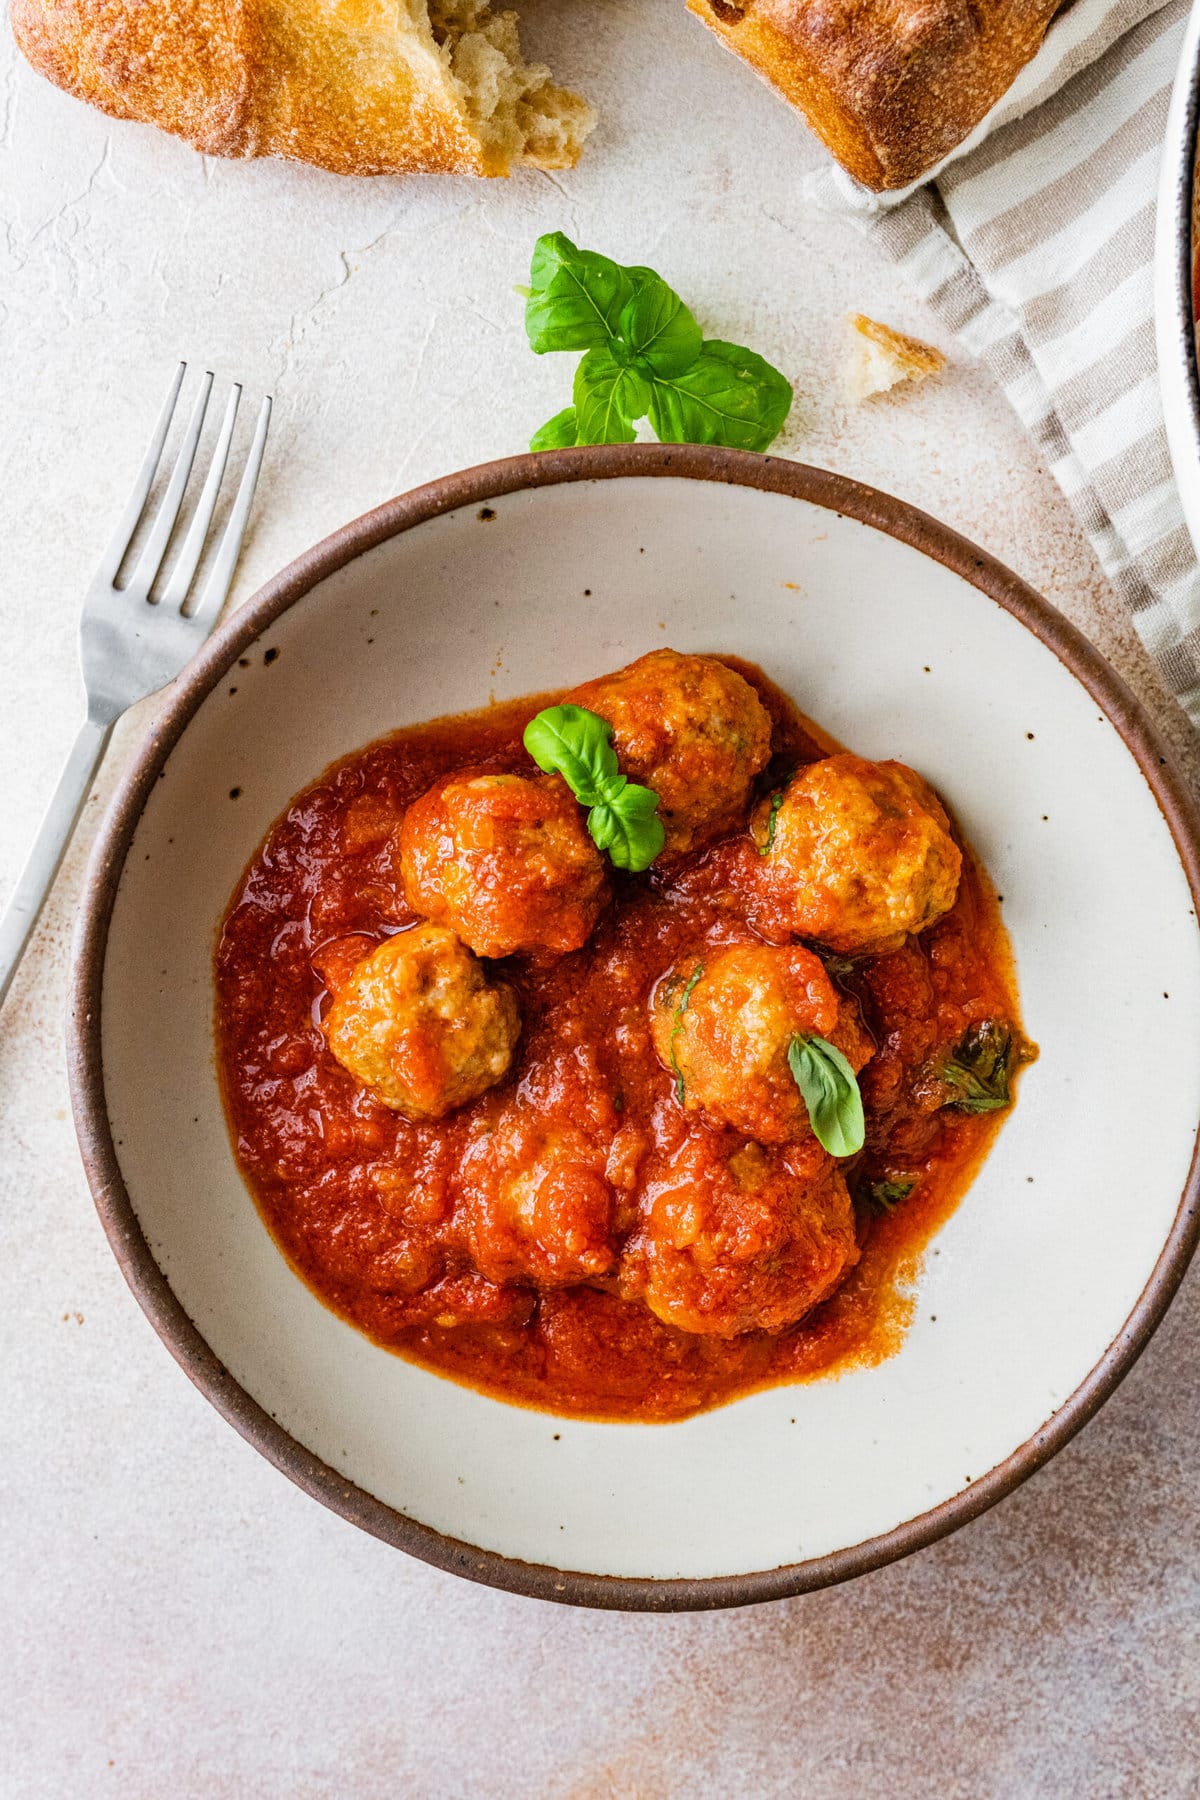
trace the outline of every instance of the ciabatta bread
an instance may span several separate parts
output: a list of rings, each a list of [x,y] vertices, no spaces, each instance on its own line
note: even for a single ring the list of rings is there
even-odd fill
[[[853,346],[846,373],[847,396],[857,404],[904,382],[919,382],[940,372],[945,366],[945,356],[936,348],[861,314],[854,314],[847,320],[853,332]]]
[[[277,154],[339,173],[363,175],[427,172],[503,175],[522,163],[550,169],[573,165],[594,118],[583,100],[553,83],[548,69],[523,62],[513,13],[493,13],[483,0],[154,0],[11,0],[16,41],[33,66],[57,85],[114,116],[154,123],[205,152],[237,158]]]
[[[907,187],[927,172],[971,132],[1034,54],[1062,0],[687,0],[691,9],[803,113],[838,161],[863,184],[876,191]]]

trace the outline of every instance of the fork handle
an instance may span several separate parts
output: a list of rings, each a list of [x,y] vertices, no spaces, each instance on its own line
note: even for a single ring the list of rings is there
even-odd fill
[[[4,1002],[14,975],[56,875],[112,733],[115,719],[89,714],[81,726],[14,891],[0,920],[0,1006]]]

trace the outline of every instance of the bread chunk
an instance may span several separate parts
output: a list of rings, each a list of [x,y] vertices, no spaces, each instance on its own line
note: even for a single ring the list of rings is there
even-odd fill
[[[847,371],[847,389],[850,400],[859,403],[878,393],[888,391],[905,381],[918,382],[942,371],[946,361],[944,355],[934,347],[857,313],[848,320],[854,332],[854,343]]]
[[[687,0],[691,10],[803,114],[837,160],[858,180],[874,191],[901,189],[920,179],[970,134],[1038,49],[1061,0]]]
[[[113,116],[155,124],[207,153],[231,157],[282,156],[343,174],[376,175],[421,172],[504,176],[520,164],[552,169],[573,166],[595,119],[583,99],[556,85],[546,67],[523,61],[514,13],[492,11],[485,0],[179,0],[167,7],[144,0],[12,0],[11,15],[16,41],[33,67],[60,87]]]

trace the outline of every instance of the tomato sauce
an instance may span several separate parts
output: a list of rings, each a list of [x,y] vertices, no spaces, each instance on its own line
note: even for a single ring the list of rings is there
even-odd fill
[[[400,881],[396,829],[407,805],[453,768],[527,770],[520,734],[531,715],[559,697],[542,695],[403,730],[335,764],[293,802],[252,859],[228,908],[216,957],[218,1065],[236,1157],[265,1224],[294,1269],[324,1302],[385,1348],[511,1402],[591,1418],[660,1421],[683,1417],[756,1388],[825,1376],[891,1356],[910,1322],[922,1252],[969,1185],[1005,1113],[966,1114],[931,1096],[919,1072],[979,1021],[1000,1018],[1019,1028],[1011,957],[996,895],[968,846],[956,905],[930,929],[891,955],[830,962],[833,975],[859,1000],[878,1049],[860,1077],[868,1123],[867,1147],[850,1173],[862,1256],[835,1295],[786,1331],[726,1337],[679,1332],[605,1282],[549,1289],[486,1281],[471,1264],[459,1218],[487,1096],[436,1122],[411,1123],[382,1105],[329,1054],[319,1024],[330,999],[321,970],[414,923]],[[586,1120],[614,1144],[650,1144],[652,1157],[696,1124],[673,1112],[670,1079],[650,1045],[647,998],[664,969],[699,946],[756,941],[750,926],[730,907],[723,871],[748,845],[733,838],[665,873],[617,880],[615,901],[582,951],[555,958],[508,957],[501,967],[519,995],[524,1024],[516,1065],[504,1084],[540,1115]],[[753,685],[772,717],[774,755],[759,792],[797,765],[839,748],[755,667],[725,657]],[[870,1191],[898,1179],[912,1190],[888,1211]]]

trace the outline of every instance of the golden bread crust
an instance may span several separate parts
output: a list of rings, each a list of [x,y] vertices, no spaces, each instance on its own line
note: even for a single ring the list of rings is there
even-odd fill
[[[1034,55],[1061,0],[687,0],[691,10],[802,112],[839,162],[858,180],[876,191],[902,188],[919,179],[969,134]]]
[[[282,156],[343,174],[370,175],[417,172],[504,175],[517,163],[556,168],[573,164],[592,121],[585,103],[550,82],[546,70],[528,69],[528,92],[517,96],[510,129],[496,129],[452,67],[448,50],[436,41],[421,4],[402,0],[175,0],[167,7],[150,0],[12,0],[11,15],[16,41],[33,67],[60,87],[113,116],[152,123],[210,154],[232,157]],[[512,21],[488,21],[516,47]],[[466,11],[486,11],[480,0]]]
[[[919,383],[945,368],[946,357],[935,347],[861,314],[849,317],[855,348],[848,365],[846,384],[849,398],[857,404],[904,383]]]

